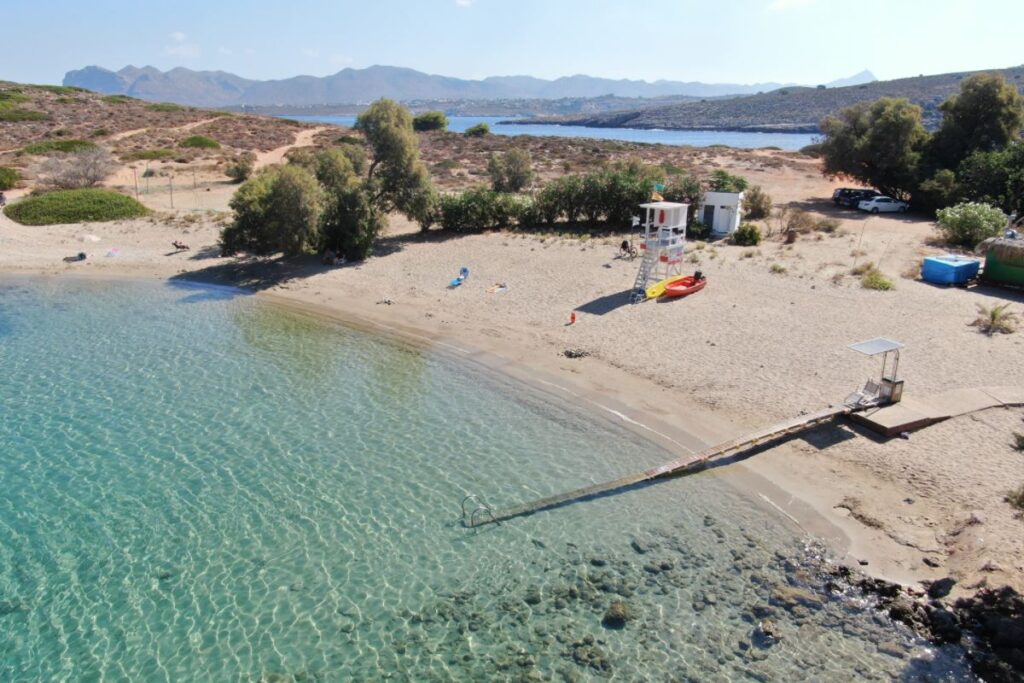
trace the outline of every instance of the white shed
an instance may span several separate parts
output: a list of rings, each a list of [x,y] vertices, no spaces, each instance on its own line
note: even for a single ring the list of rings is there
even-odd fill
[[[720,236],[727,236],[740,226],[742,215],[742,202],[744,193],[718,192],[706,192],[700,206],[697,217],[704,225],[709,227],[713,235]]]

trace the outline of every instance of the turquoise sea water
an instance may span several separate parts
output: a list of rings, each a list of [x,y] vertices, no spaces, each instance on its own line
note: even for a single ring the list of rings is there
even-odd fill
[[[829,595],[806,565],[807,539],[709,472],[473,531],[459,524],[459,502],[476,492],[498,507],[618,475],[668,459],[668,455],[615,424],[540,392],[427,349],[420,349],[273,306],[230,290],[181,285],[0,278],[0,681],[690,680],[966,680],[960,652],[934,650],[853,597]],[[626,603],[633,617],[621,631],[601,626],[604,611],[617,599]],[[767,615],[780,626],[784,639],[772,645],[756,634],[757,623]],[[780,598],[779,590],[799,591],[796,601]]]
[[[449,120],[449,130],[459,133],[479,123],[487,123],[493,133],[499,135],[517,136],[522,135],[604,139],[632,142],[703,147],[714,145],[725,145],[738,148],[778,147],[785,150],[797,150],[812,143],[818,135],[803,133],[764,133],[712,130],[679,130],[612,128],[598,128],[541,124],[525,124],[509,123],[509,117],[489,117],[451,116]],[[316,122],[351,127],[355,121],[356,116],[314,116],[294,115],[286,118],[310,122]]]

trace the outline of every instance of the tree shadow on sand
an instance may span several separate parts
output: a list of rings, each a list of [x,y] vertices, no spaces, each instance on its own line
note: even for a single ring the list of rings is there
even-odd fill
[[[315,256],[298,257],[259,258],[247,257],[176,275],[170,278],[171,282],[195,282],[234,287],[255,291],[262,291],[283,285],[295,280],[304,279],[342,266],[328,266],[321,264],[319,258]]]

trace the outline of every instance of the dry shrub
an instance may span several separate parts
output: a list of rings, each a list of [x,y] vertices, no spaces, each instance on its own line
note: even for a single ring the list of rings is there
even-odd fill
[[[969,325],[978,327],[981,332],[991,336],[997,333],[1009,334],[1015,332],[1019,318],[1018,313],[1009,311],[1009,302],[988,307],[978,304],[978,317]]]
[[[102,148],[93,148],[70,154],[49,158],[39,166],[40,185],[54,189],[76,189],[92,187],[98,184],[110,174],[114,167],[110,154]]]
[[[855,266],[851,269],[850,274],[856,276],[862,276],[871,271],[875,269],[874,263],[869,261]]]
[[[1019,510],[1024,511],[1024,483],[1015,489],[1008,491],[1004,499],[1007,502]]]

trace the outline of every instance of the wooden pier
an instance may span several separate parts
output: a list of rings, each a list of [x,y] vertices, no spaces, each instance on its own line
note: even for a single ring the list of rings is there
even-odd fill
[[[733,455],[781,438],[804,431],[841,416],[848,415],[867,408],[847,405],[839,405],[789,420],[727,442],[722,443],[653,468],[608,482],[592,485],[502,510],[491,511],[488,507],[486,514],[462,520],[468,526],[479,526],[489,523],[495,523],[606,494],[647,481],[679,475],[698,469],[723,456]]]

